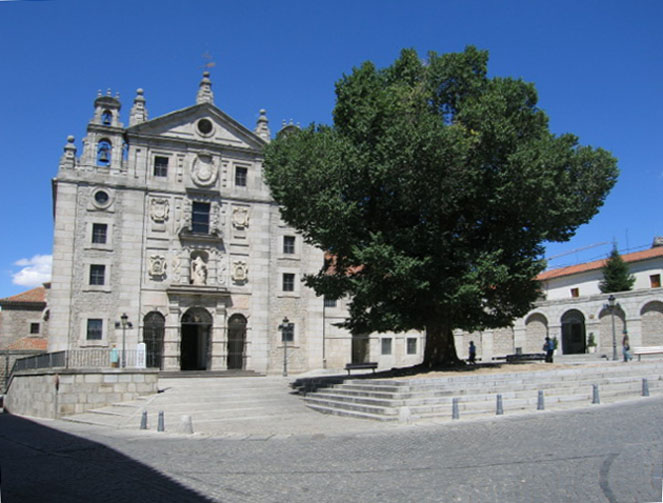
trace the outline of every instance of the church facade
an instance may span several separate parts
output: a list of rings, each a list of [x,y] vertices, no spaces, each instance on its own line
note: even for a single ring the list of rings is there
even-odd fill
[[[215,106],[210,75],[205,73],[197,92],[195,105],[149,120],[143,91],[139,89],[131,107],[128,128],[120,120],[121,104],[117,96],[99,94],[94,103],[94,117],[89,121],[80,156],[72,137],[68,137],[53,186],[54,218],[53,274],[49,296],[49,351],[122,348],[134,350],[139,342],[146,343],[147,365],[165,370],[252,370],[262,373],[280,373],[286,356],[289,371],[299,372],[328,365],[337,368],[354,359],[378,361],[381,367],[414,364],[422,358],[421,334],[386,335],[356,339],[334,325],[344,317],[343,301],[327,302],[302,283],[303,274],[319,270],[324,260],[322,251],[305,244],[300,236],[283,221],[262,176],[262,150],[272,135],[263,109],[254,130],[247,129]]]

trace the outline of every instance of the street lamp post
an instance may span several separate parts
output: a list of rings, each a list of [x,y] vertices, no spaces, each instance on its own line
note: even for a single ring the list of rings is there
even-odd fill
[[[284,352],[283,355],[283,376],[287,376],[287,345],[288,341],[293,339],[294,333],[294,324],[290,322],[285,316],[282,322],[278,328],[281,332],[282,339]]]
[[[617,351],[616,338],[615,323],[614,314],[615,308],[619,306],[619,304],[615,302],[615,296],[611,294],[608,298],[608,306],[610,310],[611,314],[612,330],[613,355],[613,360],[616,361],[617,359]]]
[[[132,323],[128,321],[128,315],[124,312],[119,319],[122,321],[114,323],[116,328],[122,328],[122,358],[121,367],[126,368],[126,328],[132,329]]]

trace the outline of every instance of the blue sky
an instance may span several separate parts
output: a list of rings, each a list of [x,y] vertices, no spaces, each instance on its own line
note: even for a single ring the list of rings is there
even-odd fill
[[[98,89],[120,92],[124,124],[137,87],[144,88],[150,119],[193,104],[207,52],[216,64],[212,71],[216,105],[252,130],[260,108],[266,108],[273,134],[283,121],[330,123],[334,99],[334,81],[367,59],[382,67],[390,64],[404,47],[414,47],[423,56],[429,49],[440,53],[458,51],[471,44],[490,51],[489,74],[517,77],[536,83],[540,105],[549,115],[552,132],[578,134],[581,143],[606,148],[618,158],[621,177],[598,215],[567,243],[548,245],[547,256],[564,255],[550,262],[555,267],[606,256],[614,239],[621,250],[649,247],[655,235],[663,235],[658,203],[663,183],[663,29],[663,1],[585,1],[363,0],[324,2],[299,1],[145,0],[82,0],[0,1],[0,170],[0,212],[4,237],[0,250],[0,298],[18,293],[46,278],[52,245],[52,201],[50,184],[68,135],[74,135],[79,149]]]

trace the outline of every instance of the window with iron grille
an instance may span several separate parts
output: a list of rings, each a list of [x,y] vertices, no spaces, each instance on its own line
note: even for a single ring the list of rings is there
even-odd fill
[[[413,355],[417,353],[417,339],[415,338],[407,338],[407,354],[409,355]]]
[[[40,324],[38,323],[31,323],[30,326],[30,333],[33,334],[39,334],[40,330]]]
[[[284,236],[283,239],[283,253],[286,254],[294,254],[295,252],[295,237],[293,236]]]
[[[92,230],[92,243],[101,244],[105,244],[107,241],[107,224],[95,223],[94,222]]]
[[[661,286],[661,275],[659,274],[653,274],[655,275],[650,275],[650,284],[651,288],[660,288]]]
[[[167,177],[168,171],[168,166],[169,160],[167,157],[159,156],[154,157],[154,166],[153,175],[156,177]]]
[[[384,355],[391,355],[392,353],[392,339],[390,338],[382,338],[381,341],[381,354]]]
[[[196,233],[200,233],[209,234],[210,205],[210,203],[200,202],[193,202],[192,209],[192,231]]]
[[[236,167],[235,170],[235,186],[246,187],[247,185],[247,177],[248,169],[244,167]]]
[[[325,297],[324,300],[324,307],[331,308],[333,308],[337,306],[337,301],[338,300]]]
[[[102,319],[87,319],[87,332],[86,336],[87,340],[102,340],[102,335],[103,323]]]
[[[282,288],[284,292],[293,292],[295,289],[295,274],[291,273],[285,273],[283,274],[282,283]]]
[[[89,285],[105,285],[105,265],[93,264],[90,266]]]

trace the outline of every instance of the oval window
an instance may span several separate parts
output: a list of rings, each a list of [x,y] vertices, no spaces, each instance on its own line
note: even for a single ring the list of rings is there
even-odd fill
[[[204,135],[208,135],[212,132],[213,126],[210,120],[206,119],[202,119],[198,122],[197,126],[199,132]]]

